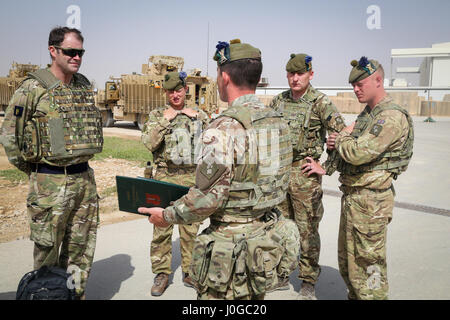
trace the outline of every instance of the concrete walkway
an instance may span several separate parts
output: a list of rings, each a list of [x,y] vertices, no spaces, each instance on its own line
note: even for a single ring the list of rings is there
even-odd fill
[[[388,275],[390,287],[389,299],[450,299],[450,175],[448,162],[450,158],[450,118],[434,118],[437,123],[423,123],[424,117],[415,117],[415,137],[414,155],[408,171],[400,176],[395,183],[397,205],[394,211],[394,217],[388,228]],[[150,295],[150,289],[154,280],[149,259],[149,246],[152,236],[152,226],[144,219],[104,226],[99,229],[95,259],[86,293],[87,299],[182,300],[196,299],[195,290],[182,286],[179,247],[179,235],[176,227],[174,234],[172,267],[174,271],[170,285],[162,297],[157,298]],[[325,212],[320,227],[322,246],[320,261],[322,271],[317,287],[317,299],[346,299],[346,287],[338,271],[337,258],[337,240],[340,206],[338,175],[324,177],[323,186],[325,191],[324,202]],[[32,257],[33,243],[28,240],[19,240],[0,244],[0,299],[14,299],[18,283],[23,274],[32,270]],[[301,283],[297,278],[298,269],[290,277],[290,290],[268,293],[265,299],[296,299]],[[355,115],[344,115],[347,123],[354,120]]]

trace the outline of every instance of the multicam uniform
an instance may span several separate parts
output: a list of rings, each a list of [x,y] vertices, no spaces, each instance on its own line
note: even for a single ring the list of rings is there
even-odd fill
[[[201,133],[209,121],[208,115],[199,109],[194,108],[198,113],[197,119],[193,119],[180,112],[171,122],[164,118],[163,113],[167,106],[156,109],[151,112],[142,132],[142,141],[152,153],[155,166],[155,179],[191,187],[195,184],[195,148]],[[150,254],[153,274],[163,273],[171,274],[172,244],[173,225],[166,228],[154,227]],[[184,273],[188,273],[194,241],[200,225],[198,222],[192,224],[179,226],[181,255],[182,259],[181,267]]]
[[[281,207],[283,214],[294,220],[298,227],[300,233],[301,249],[301,255],[299,263],[299,279],[315,284],[320,274],[319,258],[320,252],[320,236],[318,230],[324,211],[322,203],[322,177],[316,174],[308,176],[302,172],[301,166],[306,162],[305,158],[309,156],[318,161],[323,152],[326,133],[338,132],[345,127],[344,121],[337,109],[327,96],[315,89],[310,85],[303,96],[297,100],[293,99],[291,90],[284,91],[273,99],[271,107],[283,114],[284,119],[288,121],[291,132],[291,139],[293,146],[293,162],[287,199]],[[333,174],[333,169],[330,167],[325,169],[329,175]]]
[[[70,84],[66,85],[54,77],[47,68],[30,74],[13,96],[7,109],[2,129],[2,142],[10,162],[29,175],[29,192],[27,200],[27,210],[30,218],[31,240],[35,242],[34,253],[34,269],[46,265],[58,265],[71,271],[81,271],[74,276],[75,281],[80,275],[80,285],[76,290],[79,297],[83,295],[94,256],[97,229],[99,221],[98,212],[98,198],[93,170],[88,166],[88,161],[96,153],[101,152],[103,143],[101,116],[94,104],[94,97],[89,81],[80,74],[74,74]]]
[[[388,284],[386,266],[386,239],[387,225],[391,221],[395,194],[392,182],[402,172],[406,169],[412,154],[414,136],[412,119],[406,111],[394,103],[390,97],[386,96],[383,100],[376,105],[372,111],[367,105],[358,117],[352,133],[342,132],[336,139],[335,146],[344,161],[340,160],[339,170],[341,174],[339,179],[342,184],[340,188],[343,193],[338,245],[338,259],[340,271],[349,290],[349,299],[387,299],[388,291]]]
[[[199,299],[262,299],[267,289],[277,284],[279,277],[286,278],[296,267],[299,245],[299,233],[293,222],[272,211],[285,198],[292,159],[292,149],[289,139],[289,128],[278,113],[264,106],[253,94],[238,97],[228,109],[212,122],[202,136],[201,147],[201,156],[196,173],[196,187],[190,189],[188,193],[164,210],[164,219],[170,223],[184,224],[201,221],[209,217],[212,224],[198,236],[194,247],[191,270],[191,276],[197,285]]]

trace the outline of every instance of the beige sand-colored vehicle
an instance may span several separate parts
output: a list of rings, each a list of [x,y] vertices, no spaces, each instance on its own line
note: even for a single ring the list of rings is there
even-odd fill
[[[26,77],[29,72],[35,71],[39,69],[39,65],[29,64],[19,64],[14,61],[7,77],[0,77],[0,111],[5,111],[13,94],[20,84]]]
[[[116,120],[133,121],[141,130],[148,117],[149,112],[155,108],[166,105],[166,96],[162,85],[165,74],[172,71],[182,71],[184,64],[184,59],[180,57],[157,55],[149,57],[148,64],[142,64],[142,74],[130,74],[122,75],[118,78],[112,77],[105,84],[105,89],[97,91],[96,102],[102,113],[103,121],[103,125],[106,127],[112,126]],[[210,77],[202,76],[200,69],[193,69],[188,75],[186,81],[188,88],[188,92],[186,98],[186,105],[191,106],[196,105],[210,115],[217,112],[217,94],[216,83]]]

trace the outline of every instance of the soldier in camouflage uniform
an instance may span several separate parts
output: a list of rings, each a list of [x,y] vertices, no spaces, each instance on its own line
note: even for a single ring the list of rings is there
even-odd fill
[[[327,147],[338,151],[340,158],[338,169],[341,173],[339,180],[342,184],[340,188],[343,193],[341,205],[341,216],[338,243],[338,259],[340,272],[348,288],[348,299],[388,299],[388,287],[386,253],[386,240],[387,226],[392,218],[395,191],[392,183],[400,173],[406,170],[412,154],[414,135],[412,119],[406,110],[394,103],[391,97],[387,95],[383,87],[384,73],[382,66],[376,61],[362,57],[359,61],[353,60],[349,80],[360,103],[367,103],[365,108],[359,115],[357,121],[337,134],[333,134],[328,138]]]
[[[140,213],[151,213],[150,222],[162,226],[195,222],[210,218],[210,226],[197,237],[192,258],[191,275],[196,284],[199,299],[263,299],[266,291],[277,284],[280,278],[284,279],[295,269],[299,250],[299,237],[298,230],[292,221],[284,218],[275,208],[286,196],[292,159],[292,148],[289,137],[289,128],[279,113],[263,105],[254,94],[262,69],[260,50],[237,39],[230,42],[219,42],[214,58],[218,64],[217,82],[221,100],[228,102],[229,108],[220,114],[209,126],[202,135],[199,163],[196,170],[196,185],[184,196],[165,209],[159,208],[139,208]]]
[[[93,260],[96,242],[96,235],[99,222],[98,212],[98,198],[93,170],[88,166],[88,161],[96,153],[101,152],[103,143],[101,116],[94,104],[94,95],[89,81],[82,75],[77,72],[81,64],[84,51],[82,34],[76,29],[57,27],[49,33],[49,47],[52,63],[49,67],[29,74],[12,98],[6,112],[1,134],[2,142],[10,162],[22,171],[29,175],[29,192],[27,200],[27,209],[30,219],[31,239],[34,243],[34,268],[37,269],[44,265],[52,266],[57,265],[73,273],[77,296],[82,299]]]
[[[345,126],[344,120],[335,106],[326,95],[316,90],[310,83],[314,74],[312,67],[312,57],[305,54],[292,54],[286,66],[287,76],[290,89],[279,94],[271,101],[271,107],[283,114],[284,119],[288,121],[291,132],[291,139],[293,146],[293,162],[287,199],[280,208],[285,215],[294,220],[298,227],[300,233],[301,249],[299,264],[299,278],[303,281],[299,296],[300,299],[315,299],[315,291],[314,287],[320,273],[319,259],[320,251],[320,237],[318,229],[324,211],[322,203],[322,175],[326,173],[330,176],[334,171],[330,165],[325,172],[318,164],[319,159],[323,153],[326,133],[340,132]],[[285,282],[278,289],[288,289],[288,278]]]
[[[210,120],[205,112],[195,107],[190,109],[184,105],[187,89],[185,80],[186,72],[171,72],[166,75],[163,85],[170,105],[150,111],[149,119],[144,126],[142,134],[142,141],[153,154],[154,168],[154,179],[178,184],[190,187],[194,186],[195,180],[195,148],[201,133]],[[168,286],[169,276],[171,274],[172,244],[173,224],[166,228],[154,226],[150,255],[153,273],[156,274],[155,281],[150,293],[155,296],[161,296]],[[184,284],[189,287],[193,286],[189,272],[189,268],[194,241],[200,225],[198,222],[179,226],[183,279]]]

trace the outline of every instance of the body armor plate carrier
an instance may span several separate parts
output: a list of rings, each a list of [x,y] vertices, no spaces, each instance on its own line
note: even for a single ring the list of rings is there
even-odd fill
[[[357,166],[351,164],[341,160],[338,169],[341,173],[348,175],[352,175],[379,170],[385,170],[394,173],[394,179],[396,179],[399,174],[406,170],[413,153],[414,132],[413,127],[413,121],[407,111],[397,105],[392,104],[388,105],[379,106],[369,113],[365,110],[358,116],[355,126],[351,134],[356,140],[364,132],[375,117],[380,113],[387,110],[396,110],[403,113],[406,117],[409,125],[409,129],[407,138],[401,150],[392,152],[388,150],[384,152],[376,159],[369,163]]]
[[[263,109],[247,106],[231,107],[222,113],[222,116],[228,116],[238,121],[243,125],[251,153],[246,149],[244,156],[245,164],[236,163],[234,179],[231,184],[229,198],[224,208],[227,222],[233,220],[230,214],[236,218],[258,218],[281,202],[285,199],[289,181],[289,176],[292,160],[292,147],[289,141],[289,128],[279,113],[267,107]],[[228,213],[227,210],[239,208]]]
[[[103,144],[102,119],[100,112],[94,103],[94,94],[88,80],[81,74],[74,74],[74,80],[81,85],[74,87],[65,86],[47,69],[43,69],[28,74],[28,78],[37,80],[47,91],[50,101],[50,110],[45,116],[33,116],[27,123],[24,129],[24,140],[21,148],[24,159],[31,162],[44,162],[56,165],[67,163],[74,164],[85,161],[91,156],[102,151]]]

